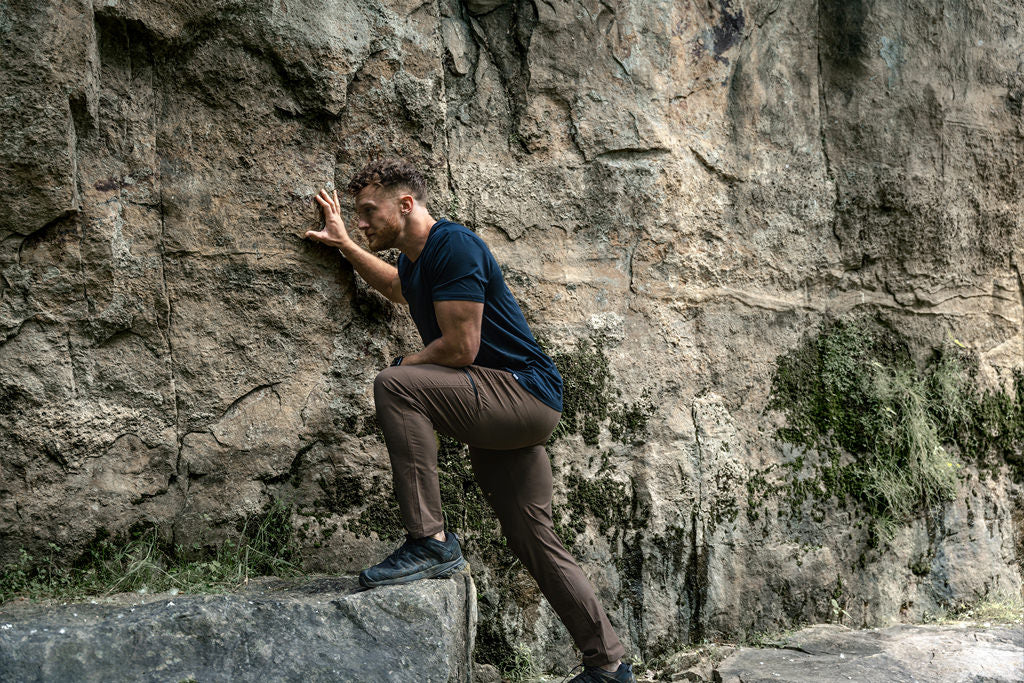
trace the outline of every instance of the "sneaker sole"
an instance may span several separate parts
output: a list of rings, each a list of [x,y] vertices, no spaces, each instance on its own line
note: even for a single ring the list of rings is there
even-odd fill
[[[395,585],[409,583],[417,580],[431,578],[449,578],[466,565],[466,561],[463,556],[449,562],[436,565],[424,570],[408,575],[391,579],[386,579],[375,581],[367,579],[360,573],[359,580],[360,585],[367,588],[371,588],[388,585]]]

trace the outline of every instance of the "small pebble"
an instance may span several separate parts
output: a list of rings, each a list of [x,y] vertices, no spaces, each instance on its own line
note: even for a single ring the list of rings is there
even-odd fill
[[[64,628],[60,628],[58,632],[60,634],[64,634],[66,633],[66,629]]]
[[[845,659],[845,654],[841,653],[840,652],[839,658],[841,659]]]

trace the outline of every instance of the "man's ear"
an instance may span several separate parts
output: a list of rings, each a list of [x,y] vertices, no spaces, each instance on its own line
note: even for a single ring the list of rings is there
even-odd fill
[[[400,212],[404,215],[410,214],[413,209],[415,204],[415,200],[413,196],[409,194],[399,196],[399,204]]]

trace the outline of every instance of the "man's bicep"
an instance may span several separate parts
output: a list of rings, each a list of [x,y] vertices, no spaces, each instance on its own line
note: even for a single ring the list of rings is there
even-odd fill
[[[459,345],[469,355],[474,359],[479,348],[484,305],[482,302],[458,300],[434,301],[435,313],[442,336]]]

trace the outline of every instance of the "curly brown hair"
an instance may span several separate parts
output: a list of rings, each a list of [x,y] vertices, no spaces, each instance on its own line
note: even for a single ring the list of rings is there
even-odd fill
[[[348,190],[352,195],[356,195],[364,188],[370,185],[377,185],[387,189],[398,188],[405,190],[414,196],[417,201],[424,202],[426,198],[426,182],[424,177],[414,165],[405,159],[392,157],[372,160],[353,176],[348,185]]]

